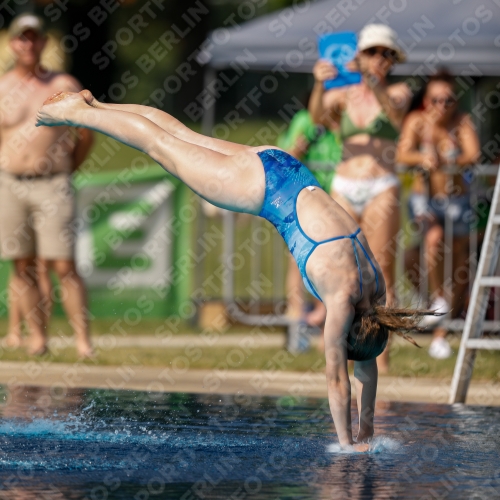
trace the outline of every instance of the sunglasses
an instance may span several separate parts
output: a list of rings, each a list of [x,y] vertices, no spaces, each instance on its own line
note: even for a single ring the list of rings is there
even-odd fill
[[[370,56],[375,56],[373,55],[377,54],[388,60],[392,60],[393,61],[397,59],[397,54],[394,50],[378,47],[371,47],[364,50],[363,49],[363,53]]]
[[[434,105],[440,104],[444,104],[445,107],[450,107],[456,103],[456,100],[452,97],[448,97],[446,98],[431,98],[431,103]]]

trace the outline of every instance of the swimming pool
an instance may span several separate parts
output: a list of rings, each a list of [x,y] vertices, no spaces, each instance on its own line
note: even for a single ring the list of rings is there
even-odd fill
[[[311,498],[360,499],[416,498],[421,499],[483,499],[500,498],[500,408],[398,403],[379,403],[377,407],[375,450],[368,454],[346,454],[339,450],[326,400],[312,398],[227,396],[76,389],[68,391],[37,387],[21,387],[14,390],[0,389],[0,499],[162,499],[307,499]]]

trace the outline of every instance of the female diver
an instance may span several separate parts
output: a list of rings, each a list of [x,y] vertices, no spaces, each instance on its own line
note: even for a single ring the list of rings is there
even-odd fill
[[[306,167],[285,152],[274,147],[249,147],[203,136],[193,132],[168,114],[156,109],[138,105],[103,104],[97,101],[87,89],[79,93],[59,93],[46,100],[37,115],[37,125],[55,126],[66,125],[91,128],[146,153],[166,170],[186,183],[191,189],[214,205],[230,210],[258,215],[270,221],[282,235],[297,262],[307,288],[326,305],[327,312],[325,332],[326,373],[330,408],[341,446],[365,452],[374,433],[373,422],[378,372],[375,359],[385,348],[390,330],[407,338],[406,331],[414,330],[421,312],[385,307],[385,283],[379,267],[374,260],[365,237],[352,218],[324,191]],[[359,414],[359,426],[356,442],[353,438],[351,426],[351,389],[347,366],[347,359],[355,360],[354,376]]]

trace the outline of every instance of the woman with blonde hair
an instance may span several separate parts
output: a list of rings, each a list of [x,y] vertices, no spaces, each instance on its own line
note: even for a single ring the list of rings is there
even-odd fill
[[[90,128],[105,134],[146,153],[166,170],[180,179],[207,201],[222,208],[261,216],[272,222],[285,240],[298,265],[308,290],[325,303],[327,311],[325,337],[326,373],[330,406],[341,446],[365,452],[373,435],[373,420],[377,382],[377,365],[374,359],[384,350],[390,330],[407,337],[406,332],[415,329],[417,320],[422,313],[385,307],[385,282],[364,235],[350,216],[324,191],[306,167],[287,153],[271,146],[251,147],[206,137],[193,132],[168,114],[156,109],[138,105],[103,104],[95,100],[88,90],[77,93],[59,93],[46,101],[37,114],[37,125],[53,126],[66,125]],[[356,444],[353,438],[351,426],[351,388],[347,368],[347,359],[356,359],[354,373],[360,419]]]

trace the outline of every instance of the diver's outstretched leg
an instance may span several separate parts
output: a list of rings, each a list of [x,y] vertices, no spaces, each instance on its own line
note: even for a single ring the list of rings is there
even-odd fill
[[[96,108],[101,109],[125,111],[143,116],[151,121],[170,134],[186,142],[208,148],[226,155],[233,155],[250,150],[253,147],[206,136],[195,132],[168,113],[152,107],[135,104],[125,104],[103,103],[94,98],[90,91],[84,90],[80,92],[88,104]]]
[[[265,188],[265,178],[263,166],[258,156],[249,149],[231,156],[194,144],[186,142],[170,134],[148,119],[143,116],[125,111],[94,108],[88,104],[80,93],[63,93],[52,99],[47,100],[37,113],[37,125],[55,126],[64,125],[89,128],[105,134],[117,140],[144,152],[169,172],[183,181],[192,189],[212,204],[235,211],[258,214],[263,203]]]

